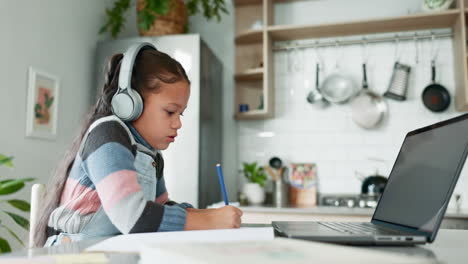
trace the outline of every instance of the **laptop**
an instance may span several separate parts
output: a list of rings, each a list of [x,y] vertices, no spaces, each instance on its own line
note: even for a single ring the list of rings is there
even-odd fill
[[[373,215],[371,222],[304,222],[272,221],[276,235],[292,238],[323,242],[359,245],[411,245],[429,243],[433,242],[436,236],[450,199],[466,159],[468,151],[468,113],[460,116],[412,131],[407,133],[388,179],[386,186]]]

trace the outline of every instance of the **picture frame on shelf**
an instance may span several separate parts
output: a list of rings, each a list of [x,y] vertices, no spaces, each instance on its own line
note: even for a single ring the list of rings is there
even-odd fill
[[[52,140],[56,138],[57,134],[57,118],[58,112],[60,80],[57,76],[30,67],[28,71],[28,81],[26,127],[26,137],[47,139]]]

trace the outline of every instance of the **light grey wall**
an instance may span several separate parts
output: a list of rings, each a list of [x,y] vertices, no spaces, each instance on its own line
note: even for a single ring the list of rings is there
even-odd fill
[[[90,104],[90,90],[92,85],[94,66],[94,51],[97,40],[101,38],[98,34],[99,27],[103,24],[104,5],[110,1],[80,0],[44,0],[38,1],[16,0],[0,0],[0,92],[1,133],[0,140],[0,153],[15,156],[13,169],[0,168],[1,179],[19,177],[36,177],[38,182],[46,183],[51,175],[53,170],[76,134],[79,126]],[[27,75],[29,66],[60,77],[60,92],[58,100],[58,116],[57,139],[51,140],[25,138],[26,123]],[[19,193],[18,198],[29,200],[29,186]],[[19,236],[26,239],[27,233],[22,231]],[[12,242],[14,249],[19,247],[18,243]],[[1,219],[6,218],[2,214]]]

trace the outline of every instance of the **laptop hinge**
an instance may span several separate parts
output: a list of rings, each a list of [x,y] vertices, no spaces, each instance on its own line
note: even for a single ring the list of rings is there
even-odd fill
[[[431,237],[432,233],[433,232],[426,232],[418,230],[417,230],[414,228],[412,228],[400,225],[387,222],[374,219],[370,222],[376,225],[392,229],[395,229],[403,232],[407,232],[413,234],[417,236],[423,236],[427,238],[425,239],[429,239]]]

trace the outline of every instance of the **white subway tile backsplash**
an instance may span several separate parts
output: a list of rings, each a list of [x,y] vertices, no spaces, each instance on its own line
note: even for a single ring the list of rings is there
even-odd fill
[[[345,145],[360,145],[364,143],[365,137],[362,133],[349,133],[343,132],[345,133],[337,133],[335,136],[335,144],[347,146]]]
[[[306,102],[307,93],[315,86],[315,65],[316,61],[313,49],[307,49],[299,52],[296,58],[287,52],[278,52],[274,53],[275,73],[275,119],[239,122],[239,149],[240,161],[257,161],[261,164],[267,164],[271,157],[278,156],[287,164],[294,162],[310,162],[317,163],[320,193],[359,193],[361,183],[355,175],[356,171],[369,176],[377,171],[383,175],[389,175],[403,140],[407,132],[460,114],[454,110],[453,96],[455,91],[453,71],[452,43],[450,39],[436,40],[438,49],[437,64],[437,80],[449,90],[452,96],[452,104],[446,112],[434,113],[425,108],[421,100],[421,92],[430,83],[431,47],[430,41],[420,41],[418,50],[419,60],[416,64],[415,47],[413,42],[401,42],[399,56],[401,62],[412,66],[407,94],[407,100],[402,102],[386,99],[389,111],[383,123],[375,129],[367,130],[356,125],[352,119],[349,104],[332,105],[323,110]],[[368,45],[368,77],[370,89],[382,95],[387,90],[395,61],[395,42]],[[323,48],[318,51],[323,59],[320,74],[321,82],[327,75],[336,70],[336,62],[339,57],[339,69],[351,75],[360,87],[362,78],[362,50],[360,45],[335,48]],[[455,192],[464,196],[463,207],[468,208],[468,169],[464,168]],[[263,132],[273,137],[258,137]]]
[[[335,141],[336,134],[322,132],[315,130],[314,132],[311,128],[311,132],[307,134],[303,137],[304,143],[304,144],[309,145],[316,145],[321,146],[319,145],[325,146],[333,144]]]
[[[338,180],[321,180],[318,185],[319,187],[319,192],[322,194],[333,194],[340,193],[340,194],[344,193],[349,194],[359,194],[361,190],[361,182],[356,179],[349,178],[349,179],[345,178],[344,179]]]

